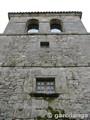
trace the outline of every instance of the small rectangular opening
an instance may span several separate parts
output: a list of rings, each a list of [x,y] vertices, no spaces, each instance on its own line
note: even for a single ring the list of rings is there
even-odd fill
[[[49,47],[49,42],[45,42],[47,41],[43,42],[40,42],[40,46],[43,47]]]
[[[50,93],[48,94],[52,93],[55,93],[55,78],[36,78],[36,87],[37,93]]]

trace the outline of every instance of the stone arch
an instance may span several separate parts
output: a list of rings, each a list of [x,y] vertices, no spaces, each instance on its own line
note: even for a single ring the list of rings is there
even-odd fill
[[[26,26],[27,33],[38,33],[39,29],[39,20],[35,19],[31,19],[27,21]]]
[[[51,32],[59,33],[63,32],[62,25],[62,21],[59,19],[51,19],[50,22],[50,26]]]

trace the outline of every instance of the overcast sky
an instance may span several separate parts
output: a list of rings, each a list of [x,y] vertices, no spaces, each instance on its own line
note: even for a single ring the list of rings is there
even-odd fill
[[[4,33],[3,32],[8,22],[8,12],[24,12],[39,11],[82,11],[83,15],[82,16],[82,21],[88,32],[90,32],[90,1],[88,0],[1,0],[0,3],[0,33]]]

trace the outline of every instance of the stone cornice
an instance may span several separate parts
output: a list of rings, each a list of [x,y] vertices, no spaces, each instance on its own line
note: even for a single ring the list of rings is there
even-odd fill
[[[45,14],[45,16],[49,14],[49,15],[53,15],[64,16],[79,16],[81,20],[82,14],[82,12],[80,11],[62,11],[58,12],[60,11],[55,12],[57,11],[53,11],[51,12],[9,12],[8,15],[9,19],[12,17],[25,17],[36,16],[40,16]]]
[[[88,33],[33,33],[27,34],[29,33],[23,34],[2,34],[4,33],[0,34],[0,36],[24,36],[37,35],[90,35],[90,33],[86,32]]]

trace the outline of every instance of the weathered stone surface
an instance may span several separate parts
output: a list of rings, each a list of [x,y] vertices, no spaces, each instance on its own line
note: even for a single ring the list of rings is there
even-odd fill
[[[66,13],[67,12],[63,13],[45,13],[41,14],[43,13],[34,14],[36,13],[32,14],[24,13],[20,14],[22,13],[18,14],[16,12],[16,15],[12,13],[9,14],[10,21],[9,22],[4,32],[4,34],[20,34],[27,33],[26,29],[26,25],[27,21],[31,19],[35,19],[39,20],[39,32],[42,33],[51,33],[50,28],[50,21],[53,19],[60,19],[62,22],[63,28],[63,32],[67,32],[68,33],[72,32],[79,33],[87,33],[87,32],[84,26],[83,25],[82,21],[80,20],[81,16],[81,13],[75,13],[77,12],[73,13],[75,12],[71,13],[73,12],[69,13],[71,12]]]
[[[83,113],[81,114],[86,114],[90,112],[89,103],[88,101],[90,101],[90,89],[86,86],[90,86],[90,80],[89,82],[90,76],[90,68],[88,67],[78,67],[58,68],[43,68],[39,67],[34,68],[28,67],[30,68],[24,68],[20,67],[14,68],[7,67],[7,68],[4,67],[3,69],[1,66],[0,71],[1,75],[0,79],[0,83],[5,83],[2,85],[4,86],[0,88],[0,110],[2,118],[7,118],[7,116],[11,118],[13,118],[13,116],[16,118],[33,118],[41,115],[46,115],[48,106],[52,106],[52,108],[57,109],[61,109],[65,110],[66,113],[70,113],[70,112],[74,111],[74,113],[78,114],[78,112]],[[51,76],[55,77],[56,83],[56,88],[55,86],[56,93],[59,93],[59,97],[52,100],[40,98],[38,96],[37,99],[35,97],[31,97],[29,93],[36,92],[35,87],[32,87],[31,91],[28,84],[32,84],[32,86],[36,86],[35,85],[33,81],[36,77],[40,77],[41,76],[48,77],[46,76],[53,77]],[[21,74],[24,74],[25,76],[25,73],[29,73],[29,79],[26,78],[28,77],[23,77],[21,80]],[[10,82],[7,89],[7,86],[5,89],[5,86]],[[25,85],[26,89],[27,87],[27,91],[23,89]],[[35,71],[39,71],[40,75],[37,74],[39,73]],[[25,83],[27,80],[27,86]],[[44,114],[42,114],[43,112],[44,110]],[[31,74],[32,72],[32,76]],[[3,82],[2,80],[3,78]]]
[[[10,20],[3,34],[0,35],[0,120],[48,120],[48,118],[54,119],[54,114],[71,114],[82,115],[83,120],[90,120],[90,34],[86,30],[83,25],[81,21],[81,12],[60,12],[50,13],[44,12],[46,13],[10,13],[9,18]],[[37,93],[36,88],[37,83],[36,80],[38,78],[55,78],[55,89],[54,94],[42,93],[44,94]],[[50,23],[52,19],[60,19],[62,22],[63,33],[51,33],[50,27]],[[39,29],[38,33],[33,33],[27,34],[27,21],[31,19],[37,19],[39,22]],[[40,46],[40,42],[45,42],[49,42],[49,47],[45,47]],[[75,116],[76,120],[80,120],[80,116]],[[71,115],[69,118],[72,119]]]
[[[87,37],[87,35],[70,35],[71,34],[67,35],[29,35],[21,35],[15,36],[17,35],[11,36],[0,36],[0,65],[3,66],[41,66],[90,66],[89,64],[90,62],[90,56],[89,52],[90,48],[90,36]],[[40,47],[40,42],[42,41],[49,41],[50,43],[50,44],[49,48],[44,48]]]

